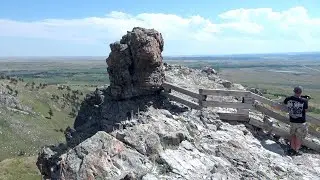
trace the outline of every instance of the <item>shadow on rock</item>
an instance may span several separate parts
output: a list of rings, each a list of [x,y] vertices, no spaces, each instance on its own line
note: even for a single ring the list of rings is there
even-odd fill
[[[86,139],[90,137],[99,131],[111,132],[116,129],[120,128],[124,128],[131,127],[139,123],[145,123],[146,119],[143,114],[151,107],[158,109],[167,109],[171,114],[175,114],[184,112],[188,110],[187,107],[178,105],[171,102],[166,98],[162,96],[158,93],[151,95],[133,97],[129,99],[125,100],[114,100],[109,96],[107,95],[106,90],[102,90],[104,99],[102,104],[101,101],[101,97],[97,97],[96,94],[100,94],[95,92],[91,94],[87,95],[86,100],[82,104],[79,113],[75,120],[74,125],[74,130],[70,128],[66,130],[66,138],[69,147],[73,147],[81,142]],[[136,118],[139,116],[141,118]]]

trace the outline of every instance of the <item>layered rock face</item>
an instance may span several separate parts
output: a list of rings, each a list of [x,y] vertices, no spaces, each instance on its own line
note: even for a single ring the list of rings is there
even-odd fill
[[[164,75],[162,61],[163,59],[161,53],[163,50],[164,42],[161,34],[155,30],[151,29],[146,29],[137,27],[123,36],[119,43],[117,42],[110,44],[111,52],[107,60],[110,83],[109,89],[110,91],[110,95],[115,99],[127,99],[136,96],[150,94],[158,90],[164,79]]]

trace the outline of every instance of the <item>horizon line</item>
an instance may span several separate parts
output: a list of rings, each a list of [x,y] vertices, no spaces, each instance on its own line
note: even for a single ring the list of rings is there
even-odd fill
[[[320,53],[320,51],[302,51],[300,52],[279,52],[261,53],[237,53],[231,54],[233,53],[227,54],[208,54],[182,55],[163,55],[163,57],[173,57],[171,58],[180,57],[210,57],[233,56],[239,56],[248,55],[246,56],[255,55],[290,55],[309,54],[315,54]],[[108,57],[109,55],[104,56],[102,55],[69,55],[65,56],[61,55],[41,55],[27,56],[23,55],[9,56],[1,56],[0,54],[0,58],[41,58],[45,57],[50,58],[54,58],[61,57],[59,58],[78,57]]]

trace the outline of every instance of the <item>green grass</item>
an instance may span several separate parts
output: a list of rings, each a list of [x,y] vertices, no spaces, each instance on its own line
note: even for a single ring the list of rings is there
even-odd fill
[[[64,134],[59,129],[65,130],[67,126],[73,127],[74,118],[69,115],[74,105],[72,102],[63,98],[63,94],[72,94],[72,90],[80,90],[83,95],[77,94],[79,100],[77,100],[78,105],[80,104],[86,94],[94,89],[94,87],[89,87],[82,85],[74,86],[70,85],[71,91],[65,90],[58,90],[58,86],[54,85],[49,85],[42,89],[37,90],[25,87],[26,82],[18,82],[16,85],[12,84],[11,85],[8,80],[0,80],[1,83],[6,84],[10,84],[10,87],[14,90],[18,89],[18,97],[21,103],[22,104],[31,108],[34,113],[28,115],[10,111],[5,108],[0,108],[3,115],[0,120],[0,130],[2,134],[0,137],[0,142],[2,146],[0,146],[0,161],[6,158],[16,157],[22,150],[27,155],[35,155],[42,145],[53,144],[65,141],[64,140]],[[52,95],[61,97],[56,101],[51,99]],[[49,120],[49,110],[52,109],[53,115]],[[40,84],[36,84],[37,87]]]
[[[7,75],[19,77],[23,78],[27,82],[45,83],[52,84],[62,84],[99,85],[108,84],[109,80],[107,75],[106,64],[104,60],[99,61],[72,61],[66,62],[50,61],[40,62],[36,61],[32,62],[0,62],[0,73]]]
[[[36,162],[36,157],[20,157],[18,158],[11,159],[7,159],[5,160],[0,162],[0,180],[32,180],[41,179],[41,177],[38,170],[37,171]]]
[[[106,75],[105,61],[81,62],[74,62],[69,63],[61,62],[0,62],[0,74],[9,75],[16,78],[23,78],[24,82],[18,81],[17,85],[9,82],[9,80],[0,80],[0,84],[9,85],[13,91],[18,90],[18,99],[22,104],[31,108],[34,113],[28,115],[8,110],[4,107],[0,108],[1,115],[0,120],[0,180],[20,180],[18,179],[28,180],[41,179],[38,170],[35,165],[36,159],[35,157],[42,146],[52,144],[60,143],[65,141],[64,134],[59,130],[64,130],[68,126],[73,126],[75,117],[69,115],[76,102],[79,106],[86,94],[94,90],[96,86],[107,85],[109,81]],[[82,94],[77,94],[78,99],[74,102],[63,97],[63,95],[72,94],[72,90],[79,90]],[[49,84],[45,88],[33,89],[30,87],[25,87],[25,84],[35,82],[35,87],[42,83]],[[58,85],[65,85],[70,87],[71,91],[66,89],[62,90],[58,90]],[[52,95],[58,96],[59,100],[51,99]],[[48,118],[50,109],[52,110],[53,116]]]

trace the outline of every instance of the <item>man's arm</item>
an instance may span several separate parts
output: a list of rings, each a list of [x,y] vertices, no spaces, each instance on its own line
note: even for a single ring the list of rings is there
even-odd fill
[[[308,110],[308,100],[306,99],[304,104],[304,108],[307,113]]]

